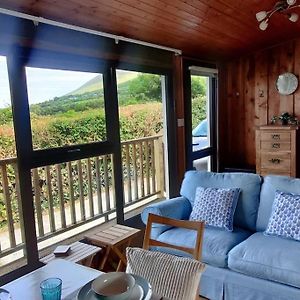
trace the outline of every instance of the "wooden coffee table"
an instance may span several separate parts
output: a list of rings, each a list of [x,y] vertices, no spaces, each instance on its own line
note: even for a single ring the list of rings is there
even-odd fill
[[[117,265],[116,271],[120,271],[123,263],[126,267],[126,257],[125,253],[124,248],[130,246],[132,239],[136,237],[140,234],[141,230],[121,225],[116,224],[116,225],[100,231],[96,233],[91,235],[87,235],[85,238],[91,243],[96,246],[103,247],[105,248],[105,253],[103,258],[98,269],[103,270],[107,261],[113,253],[119,258],[118,267]]]
[[[71,249],[71,251],[69,255],[60,257],[57,257],[52,253],[40,259],[40,261],[46,264],[54,260],[61,259],[62,259],[76,263],[78,263],[86,266],[91,267],[94,256],[101,251],[102,251],[102,248],[77,241],[77,242],[74,243],[70,245]]]

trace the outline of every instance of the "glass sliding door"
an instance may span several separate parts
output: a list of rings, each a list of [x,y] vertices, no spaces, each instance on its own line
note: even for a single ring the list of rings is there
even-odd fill
[[[190,66],[189,71],[190,93],[188,93],[190,101],[189,108],[190,113],[187,119],[190,123],[188,127],[192,131],[187,134],[189,148],[188,153],[188,163],[189,167],[198,170],[213,171],[215,164],[216,142],[216,136],[215,132],[216,124],[216,112],[215,108],[216,102],[216,82],[217,84],[216,70],[212,69],[207,69],[203,70],[202,68]]]

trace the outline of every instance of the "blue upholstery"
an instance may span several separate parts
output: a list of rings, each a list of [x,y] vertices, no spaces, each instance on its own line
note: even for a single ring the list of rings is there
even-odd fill
[[[230,232],[217,228],[207,227],[204,232],[202,254],[202,261],[208,264],[219,267],[227,267],[228,252],[235,246],[250,236],[251,233],[242,229],[234,228],[234,232]],[[182,228],[173,228],[166,231],[161,234],[158,239],[160,241],[170,243],[174,245],[189,247],[191,248],[194,247],[196,236],[196,231],[186,229]],[[179,255],[184,255],[178,251],[165,249],[166,252]]]
[[[273,201],[274,203],[275,194],[276,190],[278,190],[289,193],[300,194],[300,179],[291,178],[291,177],[280,176],[276,176],[272,175],[273,176],[266,176],[262,185],[260,201],[257,220],[257,231],[262,231],[266,230],[270,216],[271,216]]]
[[[204,272],[201,277],[200,286],[200,291],[201,295],[211,300],[300,300],[300,289],[271,281],[249,276],[233,271],[229,269],[219,268],[207,265]]]
[[[229,254],[228,266],[231,269],[238,272],[255,277],[266,279],[286,284],[300,288],[300,242],[281,238],[280,237],[266,236],[262,233],[258,232],[249,237],[249,238],[231,250]]]
[[[240,188],[241,190],[240,196],[235,213],[234,224],[237,227],[241,227],[245,229],[255,231],[256,227],[257,212],[259,203],[259,198],[261,182],[261,177],[255,174],[243,173],[217,173],[201,171],[187,171],[180,190],[181,195],[190,200],[193,205],[196,188],[199,186],[205,187],[226,188]]]
[[[190,202],[184,197],[178,197],[171,199],[162,201],[158,203],[151,204],[144,209],[141,215],[142,221],[147,225],[148,214],[150,213],[161,216],[177,219],[187,220],[189,218],[192,208]],[[163,225],[157,224],[153,224],[152,233],[152,238],[158,238],[159,234],[170,228],[170,226]]]

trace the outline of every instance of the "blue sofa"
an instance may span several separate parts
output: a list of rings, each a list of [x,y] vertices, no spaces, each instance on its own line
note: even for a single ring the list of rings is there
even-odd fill
[[[212,227],[206,227],[204,232],[202,260],[207,266],[200,283],[200,294],[212,300],[292,300],[300,299],[300,242],[273,236],[267,236],[263,233],[268,223],[276,190],[278,190],[300,194],[300,180],[281,176],[267,176],[263,178],[255,174],[243,173],[216,173],[196,171],[187,171],[181,187],[180,197],[163,201],[149,206],[142,211],[142,220],[146,225],[148,213],[151,213],[177,219],[188,219],[193,205],[196,186],[228,188],[239,187],[241,191],[234,217],[234,231],[230,232]],[[179,245],[192,246],[195,241],[195,232],[185,229],[175,228],[154,224],[152,230],[152,236],[161,241],[168,242]],[[160,248],[155,250],[166,251],[178,255],[183,255],[178,251]]]

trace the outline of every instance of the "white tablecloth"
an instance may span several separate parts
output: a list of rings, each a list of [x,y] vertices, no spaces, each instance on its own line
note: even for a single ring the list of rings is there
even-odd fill
[[[71,300],[76,299],[76,296],[80,288],[90,281],[101,275],[102,272],[67,261],[63,259],[58,260],[55,260],[40,268],[17,279],[7,284],[2,287],[10,292],[13,300],[38,300],[42,299],[40,289],[40,283],[45,279],[51,277],[57,277],[61,279],[63,283],[62,288],[62,300]]]

